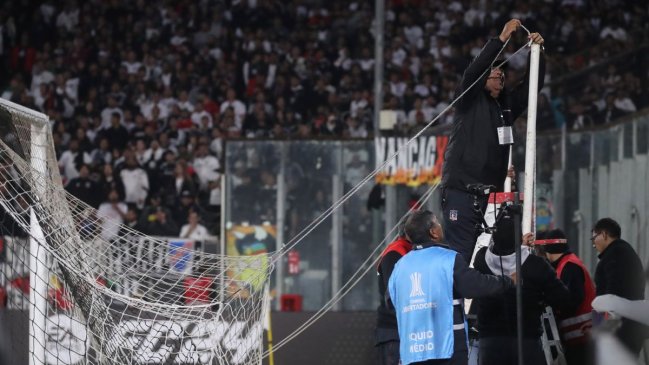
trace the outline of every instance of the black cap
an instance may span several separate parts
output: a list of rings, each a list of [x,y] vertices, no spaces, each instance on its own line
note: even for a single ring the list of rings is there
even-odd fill
[[[515,251],[514,226],[514,219],[512,215],[504,214],[496,223],[496,232],[493,233],[492,238],[494,242],[492,250],[493,253],[500,256],[509,255]]]

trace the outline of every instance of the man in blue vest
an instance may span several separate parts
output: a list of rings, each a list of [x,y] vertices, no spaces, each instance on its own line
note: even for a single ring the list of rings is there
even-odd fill
[[[468,342],[462,298],[473,298],[500,294],[514,285],[515,274],[511,278],[504,276],[484,275],[468,267],[466,262],[460,255],[443,244],[443,230],[435,215],[429,211],[412,212],[406,223],[405,232],[412,243],[414,250],[402,257],[397,263],[388,283],[389,298],[394,306],[397,318],[400,341],[400,354],[402,364],[444,364],[463,365],[468,363]]]

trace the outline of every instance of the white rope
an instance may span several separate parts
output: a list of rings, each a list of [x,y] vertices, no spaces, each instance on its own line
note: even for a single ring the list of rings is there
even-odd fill
[[[354,288],[359,281],[371,270],[375,268],[380,258],[376,253],[381,251],[390,237],[393,237],[393,233],[399,225],[408,215],[409,211],[401,217],[397,223],[388,233],[381,242],[370,254],[340,290],[332,296],[330,300],[312,316],[289,335],[273,346],[273,351],[277,350],[285,345],[303,332],[318,320],[325,314],[350,291]],[[440,184],[431,185],[427,192],[417,201],[419,207],[430,198]],[[262,356],[267,357],[270,353],[267,349]]]

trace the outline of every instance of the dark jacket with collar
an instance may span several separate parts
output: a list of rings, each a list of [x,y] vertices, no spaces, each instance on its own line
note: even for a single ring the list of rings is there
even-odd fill
[[[595,276],[596,292],[598,296],[606,294],[613,294],[631,300],[640,300],[644,299],[644,291],[645,283],[643,267],[640,259],[630,244],[623,240],[617,239],[610,244],[599,256],[599,262],[596,269]]]
[[[641,260],[630,244],[620,238],[614,241],[598,256],[600,260],[596,268],[595,277],[596,292],[597,296],[608,294],[612,294],[630,300],[644,300],[645,278]],[[637,349],[638,341],[648,337],[649,333],[647,327],[635,321],[627,319],[622,319],[622,323],[617,333],[622,342],[631,348]]]
[[[529,78],[527,74],[512,90],[503,89],[496,101],[484,88],[489,72],[487,71],[503,46],[503,42],[493,37],[484,47],[481,52],[466,69],[455,96],[459,96],[479,78],[481,79],[459,100],[456,109],[456,116],[453,128],[445,154],[442,183],[444,187],[465,190],[467,184],[479,183],[493,185],[502,190],[508,167],[508,146],[501,146],[498,141],[497,128],[506,125],[510,125],[527,107]],[[543,86],[545,67],[543,55],[541,55],[539,65],[538,85],[539,91]]]

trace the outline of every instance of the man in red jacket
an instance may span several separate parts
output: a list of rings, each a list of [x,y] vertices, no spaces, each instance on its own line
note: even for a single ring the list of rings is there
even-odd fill
[[[545,255],[555,269],[558,277],[568,288],[573,298],[573,303],[580,303],[574,310],[567,310],[557,313],[557,320],[562,342],[564,346],[566,359],[569,365],[590,363],[588,357],[587,345],[589,340],[589,333],[592,326],[591,304],[596,295],[594,285],[588,271],[581,260],[575,254],[570,252],[564,232],[559,229],[555,229],[546,233],[543,238],[534,242],[542,247]]]
[[[406,217],[404,217],[398,228],[398,235],[397,239],[388,245],[382,253],[377,268],[380,302],[377,312],[376,339],[376,346],[378,349],[379,365],[398,365],[400,360],[399,349],[400,344],[396,316],[393,305],[388,305],[386,298],[387,285],[391,274],[398,260],[412,250],[412,245],[406,237],[405,228]]]

